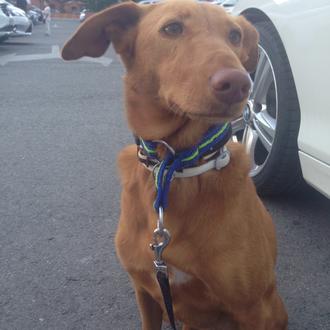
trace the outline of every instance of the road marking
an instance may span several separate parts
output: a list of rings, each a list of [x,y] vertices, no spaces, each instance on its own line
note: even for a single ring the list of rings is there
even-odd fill
[[[16,53],[8,54],[9,55],[0,56],[0,65],[3,66],[10,62],[16,62],[35,61],[42,60],[57,59],[61,59],[60,50],[59,46],[57,45],[53,45],[52,48],[51,53],[36,54],[24,55],[16,55]],[[100,64],[104,66],[108,66],[112,63],[113,59],[103,56],[102,57],[96,58],[83,57],[78,61]]]
[[[11,54],[5,55],[0,57],[0,65],[3,66],[7,64],[9,62],[14,58],[15,58],[16,54],[17,53],[13,53]]]
[[[97,63],[103,65],[105,67],[109,66],[112,62],[113,61],[112,59],[105,56],[101,56],[103,57],[95,58],[87,57],[83,57],[78,61],[84,62]]]

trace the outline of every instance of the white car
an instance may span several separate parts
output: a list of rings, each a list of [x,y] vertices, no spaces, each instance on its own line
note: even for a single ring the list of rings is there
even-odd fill
[[[24,10],[21,9],[15,6],[8,2],[1,0],[0,1],[0,3],[5,3],[7,4],[7,8],[12,19],[13,23],[13,31],[10,36],[27,36],[32,34],[32,26],[33,26],[32,22],[28,17]]]
[[[232,13],[235,5],[237,4],[238,0],[215,0],[210,2],[213,4],[218,5],[219,5],[223,7],[227,12]]]
[[[221,4],[227,12],[232,13],[235,5],[237,4],[238,0],[225,0],[224,2],[223,0]]]
[[[222,5],[222,3],[226,0],[215,0],[210,3],[217,5]]]
[[[140,4],[154,4],[160,1],[161,0],[143,0],[138,2]]]
[[[329,39],[330,23],[330,7],[329,0],[240,0],[235,8],[234,13],[244,16],[255,25],[260,34],[260,54],[257,70],[252,76],[254,85],[249,102],[244,111],[243,119],[238,119],[233,126],[237,136],[244,142],[252,160],[251,174],[260,194],[279,194],[296,188],[302,178],[330,199],[330,117],[329,88],[330,67],[329,63],[330,45]]]
[[[11,17],[7,8],[7,3],[1,2],[0,0],[0,42],[5,41],[9,37],[13,30],[13,20]]]

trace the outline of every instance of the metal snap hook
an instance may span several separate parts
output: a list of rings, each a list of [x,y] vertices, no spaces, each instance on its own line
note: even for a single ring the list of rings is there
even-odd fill
[[[164,211],[162,206],[161,205],[158,209],[158,214],[159,216],[157,222],[157,229],[155,230],[163,231],[164,229]]]
[[[154,251],[155,255],[156,261],[161,262],[162,262],[162,253],[169,243],[171,238],[170,234],[168,230],[164,228],[161,230],[158,228],[154,230],[153,237],[153,242],[150,246],[153,251]]]

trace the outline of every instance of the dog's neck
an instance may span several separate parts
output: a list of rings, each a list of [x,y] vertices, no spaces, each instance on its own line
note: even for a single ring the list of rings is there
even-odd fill
[[[176,150],[186,149],[195,145],[201,140],[201,138],[210,127],[210,123],[201,122],[190,120],[192,119],[187,119],[185,123],[176,131],[171,135],[166,138],[166,142],[170,145]]]
[[[126,86],[126,114],[129,125],[134,134],[141,137],[145,140],[164,140],[176,150],[186,149],[196,144],[207,130],[214,124],[204,121],[192,120],[183,113],[175,112],[167,106],[162,104],[158,99],[152,99],[148,94],[142,95],[136,90]]]

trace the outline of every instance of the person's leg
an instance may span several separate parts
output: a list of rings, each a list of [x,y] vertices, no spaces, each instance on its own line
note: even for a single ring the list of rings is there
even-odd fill
[[[51,34],[50,29],[50,21],[48,20],[46,20],[46,35],[50,35]]]

